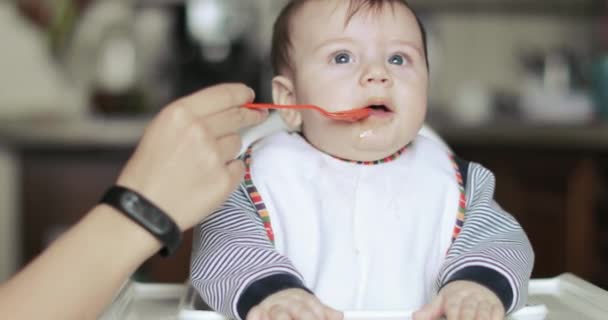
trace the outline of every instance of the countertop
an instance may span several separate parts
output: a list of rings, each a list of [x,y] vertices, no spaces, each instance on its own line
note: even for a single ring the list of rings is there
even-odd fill
[[[585,125],[550,125],[523,123],[519,124],[511,123],[507,124],[490,124],[470,127],[453,125],[433,126],[440,136],[444,138],[449,144],[468,145],[510,146],[574,149],[590,149],[600,151],[608,150],[608,123],[597,123]]]
[[[0,121],[0,144],[8,145],[16,148],[61,146],[62,147],[110,147],[134,147],[141,137],[147,124],[152,120],[147,116],[141,118],[92,118],[75,121]]]

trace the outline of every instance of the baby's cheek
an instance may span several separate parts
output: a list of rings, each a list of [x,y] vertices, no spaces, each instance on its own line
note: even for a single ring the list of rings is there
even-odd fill
[[[423,124],[424,120],[424,113],[417,111],[419,112],[410,112],[403,115],[400,123],[400,127],[405,135],[412,135],[418,132],[421,128]]]

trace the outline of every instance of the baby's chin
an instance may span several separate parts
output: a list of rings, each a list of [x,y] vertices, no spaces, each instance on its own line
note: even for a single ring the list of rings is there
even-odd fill
[[[343,141],[343,144],[335,145],[333,147],[340,150],[325,150],[327,153],[339,156],[339,157],[355,161],[374,161],[383,159],[394,154],[408,144],[409,144],[409,140],[404,137],[390,137],[385,134],[376,133],[372,130],[360,132],[359,137],[354,137],[349,141]]]
[[[365,132],[353,148],[357,152],[353,156],[359,155],[359,159],[353,159],[351,160],[366,161],[373,161],[383,159],[394,154],[409,143],[410,141],[393,139],[386,139],[380,135],[376,135],[372,132]]]
[[[369,121],[356,124],[338,127],[341,130],[336,130],[322,135],[314,134],[310,137],[304,132],[305,138],[314,146],[318,149],[326,153],[340,158],[358,161],[373,161],[380,160],[392,155],[410,143],[412,139],[416,136],[417,131],[413,133],[413,128],[408,128],[395,121],[391,121],[379,123]],[[330,139],[326,138],[329,136],[333,137]],[[313,132],[318,133],[318,130]]]

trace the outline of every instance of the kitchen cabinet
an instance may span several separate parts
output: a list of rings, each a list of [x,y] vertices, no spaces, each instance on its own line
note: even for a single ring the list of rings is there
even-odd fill
[[[26,262],[38,255],[50,242],[75,223],[91,208],[96,204],[105,190],[116,181],[122,167],[132,152],[131,148],[120,147],[114,148],[97,148],[81,147],[77,148],[53,147],[29,147],[18,151],[21,167],[21,197],[22,251]],[[190,250],[191,234],[187,233],[182,246],[175,256],[168,258],[153,257],[138,270],[137,276],[144,280],[159,282],[181,282],[186,280]]]
[[[128,157],[129,150],[122,150],[51,148],[28,148],[20,151],[19,156],[21,164],[21,202],[23,233],[23,250],[27,261],[34,257],[62,232],[75,223],[89,210],[96,204],[106,188],[114,183],[121,167]]]
[[[18,201],[17,197],[19,193],[16,189],[18,184],[19,170],[18,162],[14,154],[11,150],[0,144],[0,282],[9,278],[16,270],[19,258],[20,249],[18,245],[19,234],[18,221],[17,209]]]
[[[105,190],[114,183],[121,169],[131,154],[149,120],[148,118],[132,119],[93,119],[81,121],[37,122],[17,121],[0,123],[0,199],[7,200],[0,203],[0,215],[2,222],[2,243],[0,255],[0,276],[4,278],[34,258],[65,230],[74,224],[90,209],[96,204]],[[162,268],[155,268],[154,259],[144,265],[138,273],[142,278],[178,282],[182,280],[187,271],[173,271],[184,268],[190,251],[189,240],[186,236],[185,244],[176,255],[182,259],[164,259],[159,261]],[[154,271],[152,276],[148,275],[148,269]]]

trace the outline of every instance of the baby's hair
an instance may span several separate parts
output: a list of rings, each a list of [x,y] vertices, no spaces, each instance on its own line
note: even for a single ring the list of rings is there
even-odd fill
[[[292,45],[290,35],[290,23],[293,16],[303,5],[312,0],[291,0],[282,10],[274,23],[271,52],[271,60],[274,74],[277,75],[293,71],[290,58],[290,49]],[[428,59],[426,35],[426,31],[421,21],[416,13],[407,2],[406,0],[349,0],[350,4],[348,10],[345,25],[349,23],[353,16],[362,10],[377,11],[381,11],[386,3],[392,6],[396,4],[404,5],[414,14],[422,36],[423,47],[426,64],[428,70],[429,64]]]

